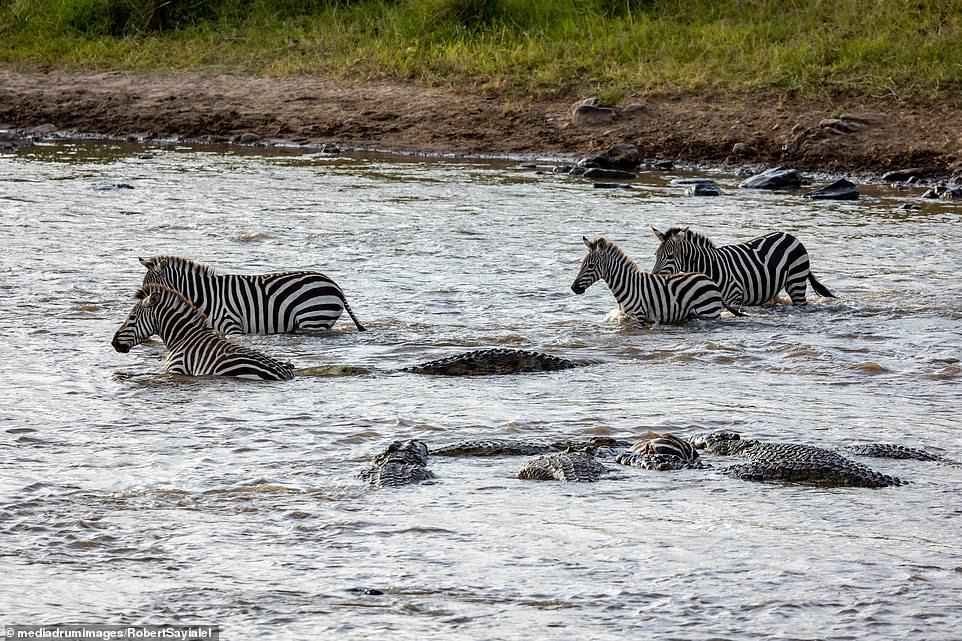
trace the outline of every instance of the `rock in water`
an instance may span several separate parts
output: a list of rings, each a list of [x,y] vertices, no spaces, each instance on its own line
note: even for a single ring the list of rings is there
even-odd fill
[[[765,171],[742,182],[739,187],[743,188],[773,190],[787,188],[796,188],[801,186],[802,182],[801,176],[797,170],[777,167]]]
[[[840,179],[821,189],[805,194],[805,198],[818,199],[841,200],[856,200],[859,196],[859,192],[857,186],[852,182],[846,179]]]
[[[694,196],[719,196],[723,195],[722,190],[714,183],[710,181],[705,181],[703,182],[699,182],[689,185],[686,191],[687,195]]]

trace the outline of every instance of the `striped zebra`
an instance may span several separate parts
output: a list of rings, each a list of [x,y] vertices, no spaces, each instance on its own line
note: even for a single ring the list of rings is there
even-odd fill
[[[806,305],[806,280],[810,282],[815,292],[821,296],[835,297],[830,291],[816,280],[810,269],[809,256],[801,242],[791,234],[780,232],[771,233],[743,243],[718,247],[707,237],[688,228],[673,227],[662,233],[652,227],[652,231],[660,242],[653,271],[657,273],[672,273],[682,271],[700,271],[712,278],[722,291],[726,305],[735,308],[745,305],[763,305],[774,298],[784,288],[795,305]]]
[[[291,366],[252,349],[231,342],[208,326],[207,317],[184,296],[175,290],[162,285],[148,284],[136,291],[136,302],[128,317],[113,337],[112,345],[117,352],[125,353],[154,334],[159,335],[167,347],[165,368],[168,373],[195,376],[218,375],[273,380],[289,380],[295,377]]]
[[[640,321],[666,324],[683,322],[690,319],[709,319],[718,318],[724,306],[720,291],[714,282],[703,273],[656,274],[642,271],[615,243],[603,237],[592,241],[582,237],[588,251],[583,261],[579,272],[571,287],[573,293],[580,294],[597,281],[604,280],[608,285],[622,312]]]
[[[138,260],[148,269],[141,285],[156,283],[170,287],[182,293],[196,306],[206,314],[213,329],[226,333],[248,333],[269,334],[294,332],[300,330],[321,330],[331,328],[340,316],[343,309],[347,311],[359,331],[366,331],[353,313],[338,285],[324,274],[308,271],[271,273],[254,275],[229,274],[219,275],[212,267],[186,258],[174,256],[157,256]]]

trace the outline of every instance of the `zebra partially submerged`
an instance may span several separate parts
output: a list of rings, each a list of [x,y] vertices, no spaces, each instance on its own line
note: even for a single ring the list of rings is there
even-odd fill
[[[340,287],[325,274],[309,271],[279,272],[253,275],[239,274],[218,274],[212,267],[186,258],[174,256],[154,256],[140,261],[147,269],[142,285],[155,283],[167,286],[180,292],[207,315],[212,328],[223,333],[247,333],[268,334],[330,329],[340,316],[345,309],[360,332],[365,330],[352,311]]]
[[[165,343],[167,349],[165,368],[168,373],[194,376],[217,375],[273,380],[289,380],[295,377],[292,366],[255,350],[231,342],[208,326],[207,316],[178,291],[162,285],[148,284],[139,289],[135,294],[136,303],[127,318],[113,337],[112,345],[117,352],[125,353],[156,333]]]
[[[795,305],[806,305],[806,280],[817,294],[826,297],[835,296],[815,278],[811,271],[808,253],[800,241],[788,232],[774,232],[742,243],[718,247],[706,236],[688,228],[672,227],[663,233],[652,227],[652,231],[660,242],[653,271],[666,274],[694,271],[703,272],[718,284],[726,305],[734,308],[765,304],[773,299],[784,288]]]
[[[588,250],[577,276],[570,287],[575,294],[581,294],[599,279],[606,282],[619,305],[621,311],[639,321],[665,324],[678,323],[693,319],[714,319],[719,317],[725,305],[720,290],[713,280],[703,273],[687,273],[665,274],[644,272],[613,242],[603,237],[592,241],[583,236],[583,241]]]

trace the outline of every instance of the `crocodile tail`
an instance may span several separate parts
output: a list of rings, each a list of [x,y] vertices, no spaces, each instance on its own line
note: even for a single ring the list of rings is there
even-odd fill
[[[808,277],[810,283],[814,291],[821,296],[826,297],[835,298],[835,295],[827,288],[823,285],[816,279],[810,270]]]

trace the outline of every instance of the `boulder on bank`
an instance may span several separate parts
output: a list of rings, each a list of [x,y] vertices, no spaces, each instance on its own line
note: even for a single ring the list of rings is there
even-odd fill
[[[856,200],[859,196],[857,185],[846,179],[840,179],[818,190],[803,195],[807,198],[814,199],[839,200]]]
[[[619,179],[634,179],[638,177],[637,174],[627,171],[615,169],[609,169],[597,167],[593,167],[586,170],[582,175],[585,178]]]
[[[788,169],[780,167],[776,167],[765,171],[746,180],[739,185],[740,188],[758,189],[771,190],[789,188],[796,188],[802,186],[802,178],[798,171],[794,169]]]
[[[924,168],[918,167],[911,167],[913,168],[900,169],[887,172],[882,176],[882,180],[886,182],[905,182],[924,177],[927,172]]]
[[[619,117],[618,111],[612,108],[599,106],[597,97],[593,96],[573,104],[571,110],[571,124],[578,126],[593,126],[610,124]]]
[[[0,131],[0,153],[16,151],[18,149],[31,146],[34,142],[31,138],[19,135],[16,131]]]

